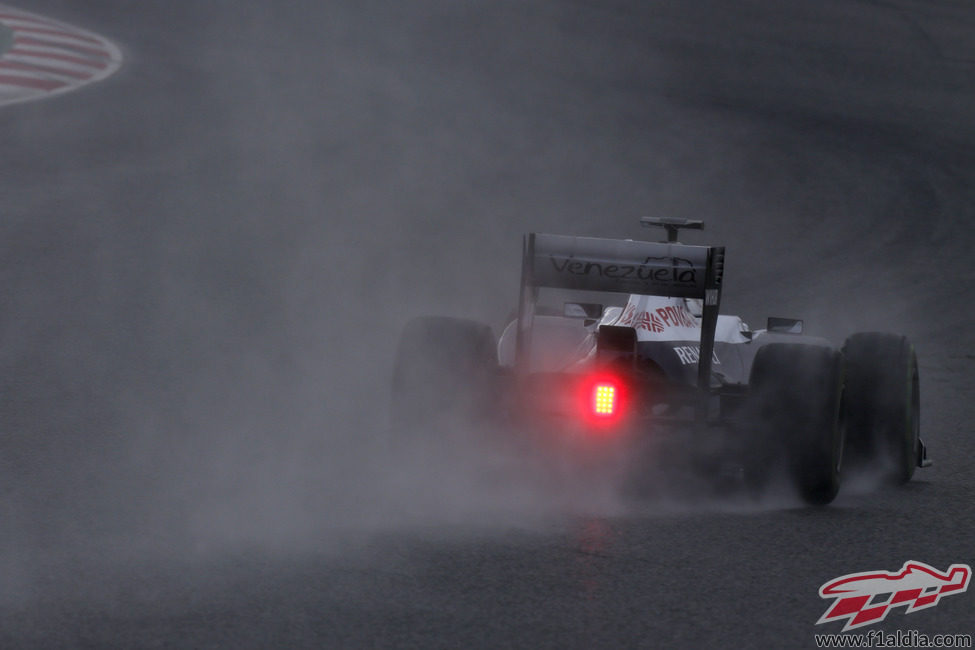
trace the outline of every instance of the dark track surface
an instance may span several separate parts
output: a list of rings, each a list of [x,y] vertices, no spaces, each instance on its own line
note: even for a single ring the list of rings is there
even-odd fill
[[[811,647],[825,604],[816,593],[822,582],[848,572],[898,568],[912,558],[939,567],[975,561],[975,480],[972,475],[975,368],[972,247],[975,243],[975,9],[962,2],[598,2],[328,3],[149,3],[40,0],[24,7],[98,32],[122,46],[127,60],[118,75],[77,93],[0,110],[0,247],[0,647]],[[515,299],[520,236],[526,230],[641,237],[636,219],[646,213],[707,219],[706,239],[729,247],[725,308],[758,326],[767,314],[804,317],[809,331],[840,340],[858,328],[899,330],[914,339],[921,363],[923,431],[936,464],[900,490],[849,484],[832,507],[807,510],[786,494],[755,505],[674,497],[631,508],[595,487],[552,485],[508,460],[471,452],[421,462],[388,446],[382,416],[396,332],[409,316],[432,311],[467,315],[498,324]],[[880,627],[936,633],[975,633],[971,593],[908,616],[894,611]]]

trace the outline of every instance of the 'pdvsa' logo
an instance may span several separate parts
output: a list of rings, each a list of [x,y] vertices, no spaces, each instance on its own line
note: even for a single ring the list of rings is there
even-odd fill
[[[906,606],[905,614],[936,606],[942,596],[958,594],[967,590],[971,576],[971,567],[966,564],[953,564],[943,573],[926,564],[915,561],[907,561],[899,572],[874,571],[843,575],[820,586],[819,594],[822,599],[837,599],[816,623],[818,624],[847,619],[842,632],[882,621],[893,607]]]

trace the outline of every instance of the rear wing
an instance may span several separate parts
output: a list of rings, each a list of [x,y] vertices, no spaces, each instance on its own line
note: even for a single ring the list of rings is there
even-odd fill
[[[710,370],[724,266],[724,248],[665,242],[652,242],[530,233],[524,237],[516,354],[516,367],[523,367],[528,355],[534,311],[539,289],[544,287],[575,290],[691,298],[702,299],[703,305],[698,382],[700,388],[707,389],[710,381]]]

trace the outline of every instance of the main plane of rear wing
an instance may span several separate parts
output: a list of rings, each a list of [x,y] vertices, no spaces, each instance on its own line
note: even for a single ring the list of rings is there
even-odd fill
[[[723,249],[679,244],[593,238],[533,233],[526,236],[526,262],[530,262],[530,273],[527,279],[530,286],[679,297],[704,299],[707,287],[709,263],[717,251],[723,259]],[[720,273],[714,283],[720,285]]]

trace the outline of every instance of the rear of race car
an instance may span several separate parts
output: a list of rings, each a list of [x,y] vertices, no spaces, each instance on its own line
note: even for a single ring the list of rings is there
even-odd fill
[[[459,318],[419,317],[405,327],[394,369],[392,414],[395,423],[412,429],[465,430],[484,423],[561,458],[574,458],[583,462],[620,461],[644,473],[680,466],[714,478],[732,468],[754,492],[763,488],[775,466],[783,467],[804,502],[829,503],[837,494],[845,449],[850,446],[850,459],[873,464],[884,459],[897,482],[909,481],[914,467],[928,464],[919,432],[917,365],[913,349],[903,337],[872,333],[851,336],[841,351],[822,339],[801,335],[801,322],[789,318],[781,328],[773,318],[766,330],[750,331],[736,316],[719,316],[725,248],[679,244],[672,232],[668,242],[653,242],[529,233],[524,239],[518,313],[496,342],[490,327]],[[684,223],[674,220],[662,224],[675,231]]]
[[[719,396],[712,374],[724,255],[724,248],[686,245],[677,243],[603,239],[532,233],[525,236],[518,317],[501,336],[498,355],[506,375],[507,410],[513,420],[551,445],[576,448],[597,456],[605,449],[624,450],[632,456],[649,456],[664,464],[675,458],[707,457],[715,446],[709,442],[722,435],[711,426],[721,417]],[[656,327],[679,333],[670,340],[646,341],[637,333],[642,326],[648,333]],[[700,317],[692,317],[683,307],[684,300],[695,300],[702,307]],[[651,299],[658,308],[652,314],[646,306]]]

